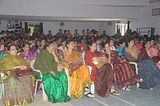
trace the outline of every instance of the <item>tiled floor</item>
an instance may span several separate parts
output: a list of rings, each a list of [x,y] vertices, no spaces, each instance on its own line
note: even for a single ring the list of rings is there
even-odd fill
[[[42,99],[42,94],[40,91],[37,95],[33,103],[25,106],[160,106],[160,86],[157,87],[152,90],[147,90],[139,89],[134,86],[134,87],[130,88],[132,89],[131,91],[127,91],[119,90],[119,91],[121,94],[121,96],[115,96],[111,95],[108,97],[99,97],[97,94],[95,98],[89,98],[84,96],[83,98],[79,99],[73,99],[69,102],[65,103],[54,103],[44,102]],[[4,106],[2,100],[0,103],[0,106]]]

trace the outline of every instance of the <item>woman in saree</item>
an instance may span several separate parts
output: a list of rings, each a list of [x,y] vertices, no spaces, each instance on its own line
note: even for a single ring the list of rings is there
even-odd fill
[[[130,91],[130,87],[129,89],[130,86],[135,84],[138,79],[138,76],[136,74],[134,69],[132,69],[132,68],[126,60],[125,58],[121,57],[120,57],[118,53],[114,51],[111,51],[111,50],[108,43],[106,43],[105,46],[105,53],[109,55],[110,53],[111,57],[111,62],[113,65],[114,75],[115,73],[116,79],[116,83],[118,87],[125,90]]]
[[[68,40],[66,44],[67,44],[67,51],[64,52],[64,61],[63,63],[65,66],[69,71],[70,82],[71,86],[70,90],[71,94],[72,97],[76,98],[80,98],[82,97],[84,92],[84,88],[91,83],[90,76],[88,68],[85,64],[83,64],[81,56],[83,55],[79,52],[74,50],[75,46],[74,45],[74,41],[72,40]]]
[[[20,51],[19,56],[23,58],[28,62],[26,63],[30,64],[31,60],[35,58],[37,54],[36,52],[30,50],[30,47],[29,43],[24,43],[22,46],[23,52],[21,52]]]
[[[96,43],[92,42],[90,42],[89,46],[90,50],[88,51],[86,51],[85,56],[85,62],[87,65],[92,67],[91,76],[92,83],[95,84],[96,92],[97,90],[98,95],[103,97],[108,96],[109,93],[116,95],[119,95],[118,91],[117,93],[115,87],[114,75],[111,64],[110,63],[110,56],[103,54],[105,53],[100,52],[96,52]],[[86,96],[90,96],[89,97],[95,94],[93,93],[95,92],[92,92],[93,90],[92,89],[94,88],[91,88],[91,90],[92,91]]]
[[[42,84],[43,82],[45,92],[48,97],[48,101],[53,103],[62,102],[66,102],[70,100],[71,98],[67,95],[68,87],[68,80],[66,75],[64,71],[63,73],[62,67],[63,66],[57,63],[59,62],[54,52],[54,44],[52,43],[48,45],[47,44],[47,49],[45,49],[41,50],[39,54],[37,56],[34,66],[35,69],[41,70],[42,76]],[[34,76],[38,77],[37,75]]]
[[[58,50],[58,45],[56,41],[53,42],[54,46],[54,52],[56,56],[57,56],[60,61],[62,61],[63,55],[63,51],[59,49]]]
[[[131,62],[136,62],[138,60],[138,56],[139,52],[137,48],[134,43],[134,40],[133,39],[129,39],[128,43],[128,47],[125,49],[125,53],[124,54],[126,59]]]
[[[32,79],[30,75],[33,73],[29,73],[27,75],[27,72],[29,72],[30,69],[28,65],[24,59],[18,56],[17,55],[17,50],[15,45],[11,44],[10,43],[7,47],[8,53],[4,58],[0,60],[0,71],[4,72],[9,77],[5,80],[4,81],[4,91],[5,93],[4,98],[5,106],[23,105],[25,105],[31,103],[32,103],[33,99],[32,86]],[[17,71],[18,71],[22,73],[25,72],[24,76],[22,77],[17,75],[16,72]]]

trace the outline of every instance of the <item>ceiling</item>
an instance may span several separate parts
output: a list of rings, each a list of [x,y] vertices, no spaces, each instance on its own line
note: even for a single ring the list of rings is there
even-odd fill
[[[103,18],[99,17],[94,18],[92,17],[76,17],[76,15],[72,17],[68,16],[47,16],[41,14],[39,15],[22,15],[20,14],[14,15],[15,9],[20,7],[12,7],[13,6],[15,1],[20,1],[18,0],[13,0],[12,2],[9,0],[1,0],[0,3],[0,20],[14,20],[31,21],[114,21],[131,20],[135,20],[135,18],[124,18],[126,17],[118,18],[111,18],[107,17]],[[61,0],[47,0],[45,1],[49,3],[43,6],[46,7],[52,6],[52,5],[48,5],[52,3],[53,3],[53,5],[53,7],[57,5],[61,5],[62,7],[66,5],[72,6],[73,5],[81,8],[86,6],[88,9],[91,8],[106,8],[106,7],[110,9],[111,8],[142,8],[148,6],[150,2],[151,3],[160,2],[160,0],[78,0],[80,1],[74,0],[65,0],[67,1]],[[32,13],[32,11],[30,11],[33,6],[32,4],[35,4],[35,8],[39,6],[35,3],[45,2],[42,0],[26,0],[28,1],[19,2],[20,6],[21,9],[22,7],[22,11],[27,10]],[[9,2],[10,4],[11,9],[6,9],[6,8],[5,4],[6,6]],[[26,4],[28,4],[28,9],[24,8],[27,7]],[[8,13],[2,10],[5,10],[5,8]],[[85,13],[88,10],[84,10]],[[27,14],[27,12],[25,12],[23,13]],[[55,2],[57,3],[55,5],[54,1]],[[13,14],[11,14],[9,13],[13,13]],[[94,12],[93,10],[92,12]],[[29,7],[30,6],[32,7]]]

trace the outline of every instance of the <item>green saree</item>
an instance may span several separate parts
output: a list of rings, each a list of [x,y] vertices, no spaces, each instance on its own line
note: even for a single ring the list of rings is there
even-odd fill
[[[51,102],[55,103],[60,102],[66,102],[70,100],[71,98],[67,95],[68,87],[68,80],[66,74],[64,72],[60,72],[56,71],[57,69],[57,64],[52,54],[51,54],[46,50],[42,50],[37,57],[35,62],[34,67],[36,69],[41,70],[41,71],[43,75],[42,82],[44,86],[44,91],[45,89],[46,94],[48,97],[48,101]],[[49,73],[52,72],[53,71],[57,74],[54,76]]]

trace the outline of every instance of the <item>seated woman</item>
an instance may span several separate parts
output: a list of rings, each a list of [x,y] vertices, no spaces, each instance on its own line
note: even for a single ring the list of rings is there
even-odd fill
[[[114,76],[111,64],[110,63],[110,56],[107,55],[107,57],[104,53],[100,52],[96,52],[96,43],[92,42],[90,42],[89,46],[90,50],[88,51],[86,51],[85,56],[85,63],[90,66],[92,67],[91,78],[92,81],[95,85],[96,90],[98,94],[98,95],[103,97],[108,96],[109,93],[117,95],[119,95],[116,91],[114,85],[115,85],[114,80]],[[91,85],[91,94],[87,96],[93,95],[94,93],[92,89],[93,89]]]
[[[33,73],[29,73],[31,69],[29,69],[28,65],[24,59],[18,56],[17,55],[17,50],[15,45],[11,44],[10,43],[7,47],[8,53],[4,58],[0,60],[0,71],[1,71],[8,74],[9,78],[4,81],[4,90],[5,94],[4,97],[4,101],[6,106],[23,105],[25,105],[31,103],[33,101],[32,84],[32,79],[30,75]],[[21,72],[21,75],[24,71],[24,73],[23,77],[21,77],[17,74],[15,74],[16,72],[17,71]]]
[[[126,90],[130,91],[129,86],[133,85],[137,82],[138,78],[138,77],[135,72],[126,60],[125,58],[121,58],[115,51],[111,51],[108,43],[106,43],[105,46],[105,53],[109,55],[110,53],[111,55],[111,63],[113,64],[113,68],[116,78],[116,83],[118,86],[118,87],[123,89]]]
[[[119,54],[122,58],[123,57],[125,52],[125,43],[123,39],[120,39],[119,44],[119,45],[116,49],[116,50]]]
[[[54,52],[56,56],[57,56],[59,60],[62,60],[63,56],[63,51],[59,49],[58,50],[58,46],[57,42],[54,41],[53,43],[54,45]]]
[[[138,75],[142,78],[142,82],[140,82],[140,88],[147,89],[149,89],[155,87],[155,86],[160,84],[160,70],[154,62],[149,56],[147,50],[150,46],[150,42],[149,41],[145,43],[144,42],[145,48],[138,56],[138,67],[139,65],[138,69],[139,73]]]
[[[139,41],[136,45],[137,49],[140,51],[142,51],[144,49],[143,46],[144,41],[143,40],[141,36],[139,39]]]
[[[34,66],[35,69],[41,70],[42,76],[43,74],[42,80],[42,84],[43,82],[45,92],[48,97],[48,101],[51,102],[55,103],[60,102],[66,102],[70,100],[70,98],[67,94],[68,88],[68,80],[66,75],[62,70],[62,69],[58,67],[61,67],[60,63],[59,65],[58,62],[57,57],[55,57],[56,55],[54,53],[54,44],[52,43],[48,45],[47,44],[47,49],[45,49],[41,50],[36,59]]]
[[[114,45],[114,41],[111,39],[109,42],[110,50],[115,51],[116,51],[116,49]]]
[[[66,44],[67,44],[67,51],[64,52],[64,63],[65,67],[69,70],[70,82],[71,86],[70,90],[71,92],[71,96],[75,98],[79,98],[82,97],[82,96],[84,92],[84,88],[91,83],[89,71],[87,66],[83,64],[81,56],[82,56],[80,52],[74,50],[75,46],[74,45],[74,41],[72,40],[68,40]]]
[[[125,50],[125,58],[129,61],[134,62],[138,60],[138,56],[139,52],[137,48],[134,44],[134,40],[133,39],[129,39],[128,44],[128,46]]]
[[[29,43],[24,43],[22,46],[23,52],[21,52],[20,51],[19,56],[23,58],[28,62],[26,63],[30,63],[32,59],[34,59],[36,57],[37,53],[33,51],[30,51],[30,48]]]
[[[143,55],[144,54],[153,60],[159,68],[160,70],[160,52],[157,48],[151,47],[151,42],[149,41],[144,43],[145,49],[143,49],[142,53],[143,51]]]

